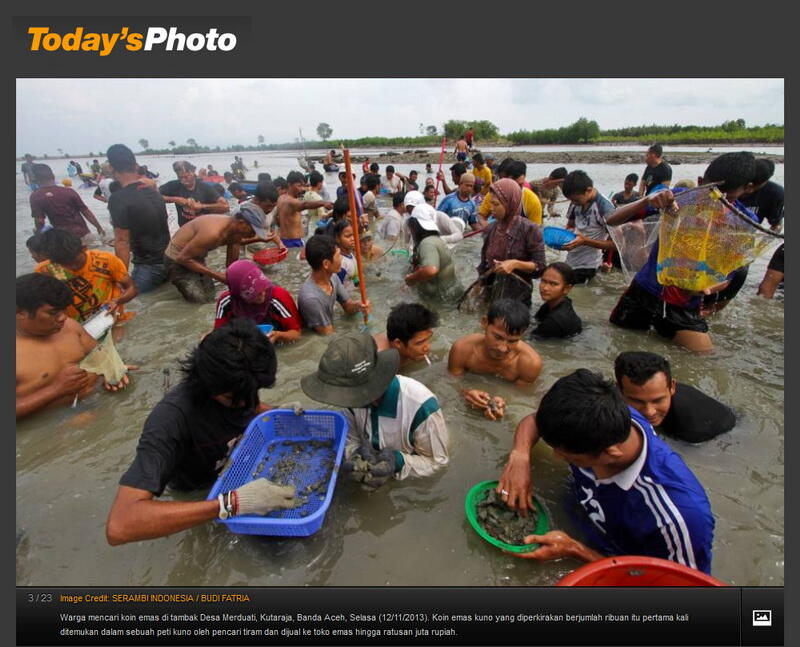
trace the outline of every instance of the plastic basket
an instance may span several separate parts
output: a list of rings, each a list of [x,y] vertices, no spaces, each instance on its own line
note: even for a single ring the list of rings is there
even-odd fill
[[[272,248],[267,248],[254,253],[253,258],[254,261],[262,266],[275,264],[284,260],[288,254],[288,248],[284,248],[270,247]]]
[[[484,500],[490,491],[496,489],[499,481],[483,481],[472,487],[466,495],[465,504],[465,510],[468,521],[477,534],[489,543],[501,549],[515,553],[523,553],[538,549],[539,544],[521,545],[508,544],[490,535],[480,524],[477,517],[477,504]],[[538,496],[534,496],[534,502],[538,513],[537,524],[534,534],[542,535],[548,532],[550,528],[549,514],[543,503]]]
[[[726,586],[726,584],[702,572],[674,562],[658,558],[642,556],[611,557],[586,564],[558,581],[557,586],[630,586],[634,587],[651,586]]]
[[[245,515],[218,521],[225,524],[233,533],[281,536],[307,536],[319,531],[332,498],[349,428],[345,417],[336,411],[308,410],[297,416],[294,411],[280,409],[261,414],[252,420],[231,456],[230,465],[214,484],[207,498],[209,500],[262,476],[269,477],[272,469],[282,457],[294,451],[294,446],[285,442],[322,441],[331,440],[334,459],[332,468],[325,464],[328,451],[311,450],[311,455],[298,461],[295,469],[286,479],[287,484],[295,485],[298,496],[309,486],[325,478],[326,482],[321,491],[311,492],[306,503],[300,507],[287,510],[277,510],[266,515]]]
[[[543,230],[543,236],[544,242],[547,246],[557,250],[562,250],[564,246],[576,238],[575,232],[562,228],[550,226],[546,226]]]

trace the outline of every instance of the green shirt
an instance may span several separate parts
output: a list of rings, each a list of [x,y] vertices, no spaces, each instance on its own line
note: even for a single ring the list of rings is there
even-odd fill
[[[456,278],[454,263],[450,252],[440,236],[432,235],[423,239],[417,248],[420,267],[436,267],[439,271],[432,279],[421,282],[417,284],[420,292],[423,296],[445,300],[451,300],[460,295],[461,287]]]

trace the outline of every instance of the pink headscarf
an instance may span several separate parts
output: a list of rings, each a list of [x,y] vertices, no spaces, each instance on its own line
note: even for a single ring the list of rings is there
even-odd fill
[[[234,317],[242,317],[254,320],[257,324],[266,323],[268,319],[268,313],[272,293],[274,285],[268,278],[264,276],[261,270],[254,262],[247,260],[237,260],[227,268],[226,276],[231,298],[231,307]],[[254,303],[254,299],[258,298],[265,291],[267,292],[265,300],[261,303]]]
[[[490,185],[489,191],[495,194],[506,210],[506,217],[502,221],[497,221],[488,235],[483,253],[482,267],[485,262],[488,262],[487,270],[493,260],[507,260],[509,251],[510,239],[507,234],[516,216],[520,215],[521,205],[521,189],[515,180],[504,178]]]
[[[494,183],[489,187],[489,191],[495,194],[499,200],[505,207],[506,211],[507,221],[521,213],[522,195],[522,190],[516,181],[509,178],[503,178]]]

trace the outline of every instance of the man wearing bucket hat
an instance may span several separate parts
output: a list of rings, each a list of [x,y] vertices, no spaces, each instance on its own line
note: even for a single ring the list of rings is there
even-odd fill
[[[377,488],[391,478],[400,479],[430,475],[448,463],[448,433],[438,401],[434,394],[418,381],[398,374],[399,353],[394,347],[380,352],[373,338],[367,333],[350,333],[332,340],[319,362],[318,371],[301,379],[301,387],[308,396],[317,401],[345,408],[349,424],[343,468],[368,487]]]

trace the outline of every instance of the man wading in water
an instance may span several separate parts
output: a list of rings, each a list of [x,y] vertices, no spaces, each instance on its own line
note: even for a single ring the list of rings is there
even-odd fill
[[[305,178],[301,172],[292,171],[287,175],[288,192],[277,199],[277,221],[282,242],[287,247],[304,247],[301,212],[306,209],[313,210],[321,207],[327,210],[332,210],[333,202],[323,200],[315,201],[303,201],[302,198],[306,190]]]
[[[481,326],[485,332],[467,335],[457,340],[451,348],[448,358],[448,370],[451,375],[461,376],[468,372],[493,375],[521,386],[531,385],[538,377],[542,367],[542,358],[533,348],[521,339],[530,322],[530,309],[519,301],[510,299],[500,299],[492,303],[486,316],[481,319]],[[491,397],[489,393],[476,389],[463,389],[462,394],[468,406],[474,409],[482,409],[485,417],[495,420],[504,417],[506,402],[502,397]]]
[[[259,402],[258,389],[274,386],[277,364],[274,347],[249,319],[238,319],[208,334],[182,365],[185,379],[168,392],[147,418],[138,444],[134,461],[120,480],[120,484],[106,524],[106,540],[112,545],[166,536],[217,518],[253,514],[263,515],[273,510],[291,508],[297,505],[294,486],[282,486],[261,477],[209,501],[155,501],[167,487],[177,490],[196,490],[210,487],[249,423],[256,414],[270,409]]]

